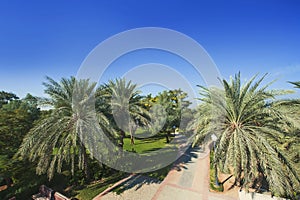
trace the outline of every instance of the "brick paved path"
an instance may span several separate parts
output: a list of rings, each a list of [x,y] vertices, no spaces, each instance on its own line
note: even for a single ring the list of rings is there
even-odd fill
[[[222,193],[209,192],[209,151],[204,152],[199,148],[197,149],[195,148],[188,151],[177,161],[174,169],[170,171],[166,178],[158,185],[153,185],[155,189],[153,190],[149,187],[149,192],[143,191],[143,193],[138,195],[137,199],[141,199],[162,200],[205,200],[238,200],[238,194],[237,189]],[[103,199],[126,199],[135,200],[134,193],[138,193],[138,190],[131,190],[129,191],[125,191],[120,197],[114,196],[109,196],[109,198],[97,196],[96,200]],[[145,187],[146,191],[148,189]]]
[[[182,158],[189,160],[180,166],[179,170],[172,170],[161,184],[159,188],[154,196],[151,200],[182,200],[186,199],[191,200],[221,200],[225,199],[232,200],[238,199],[238,193],[234,191],[227,193],[214,193],[209,191],[209,155],[208,151],[202,153],[200,149],[194,149],[190,152],[187,152]]]

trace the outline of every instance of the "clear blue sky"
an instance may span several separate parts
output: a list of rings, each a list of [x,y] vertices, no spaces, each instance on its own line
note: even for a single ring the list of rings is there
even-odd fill
[[[248,78],[257,73],[262,74],[266,72],[270,73],[268,80],[279,79],[272,87],[293,89],[286,81],[300,81],[300,2],[286,0],[278,1],[274,0],[254,1],[209,1],[157,0],[145,1],[139,0],[117,1],[113,0],[97,1],[28,1],[1,0],[0,5],[0,90],[11,91],[22,97],[28,92],[38,96],[43,96],[43,83],[45,75],[58,79],[76,74],[80,65],[89,52],[102,41],[115,34],[129,29],[141,27],[165,27],[184,33],[199,42],[208,52],[218,67],[223,77],[227,78],[240,70],[244,78]],[[112,77],[118,74],[111,72]]]

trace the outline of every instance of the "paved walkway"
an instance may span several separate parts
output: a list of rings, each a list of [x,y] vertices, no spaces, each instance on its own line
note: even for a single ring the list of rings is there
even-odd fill
[[[238,193],[236,189],[223,193],[209,192],[209,153],[201,151],[201,149],[190,149],[177,161],[173,170],[172,169],[162,183],[155,182],[151,182],[147,183],[143,186],[138,183],[146,181],[139,181],[134,184],[139,186],[132,187],[124,192],[120,195],[109,193],[104,196],[98,196],[93,200],[106,200],[117,199],[128,200],[126,199],[135,200],[141,199],[144,200],[186,200],[184,199],[193,200],[238,200]],[[139,179],[144,179],[141,175]]]
[[[158,181],[144,176],[138,175],[127,181],[121,185],[118,189],[124,190],[121,194],[117,194],[113,192],[110,192],[104,195],[105,196],[97,195],[99,196],[93,199],[96,200],[146,200],[151,200],[152,198],[159,188],[161,182]]]
[[[181,200],[185,199],[192,200],[233,200],[238,199],[238,193],[234,194],[234,192],[226,193],[215,193],[209,191],[209,161],[209,152],[203,152],[199,149],[193,149],[192,151],[185,154],[182,159],[188,160],[188,162],[184,161],[181,165],[178,170],[175,169],[171,171],[161,184],[160,187],[152,199],[153,200]],[[178,164],[180,165],[180,161]]]

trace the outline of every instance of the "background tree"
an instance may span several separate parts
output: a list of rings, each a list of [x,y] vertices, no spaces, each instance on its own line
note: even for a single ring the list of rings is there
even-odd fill
[[[1,94],[9,94],[10,98],[6,97],[5,103],[3,103],[0,109],[0,179],[2,178],[6,180],[3,184],[6,183],[9,188],[4,192],[5,191],[1,192],[0,199],[7,199],[10,195],[15,194],[19,192],[24,192],[24,188],[20,188],[20,183],[22,178],[24,174],[30,172],[32,165],[26,162],[21,162],[14,159],[13,160],[13,156],[17,151],[23,139],[29,130],[33,127],[34,123],[40,116],[40,110],[37,106],[37,98],[29,94],[24,98],[20,100],[15,94],[5,92],[1,92]],[[12,183],[14,184],[13,188],[10,188]],[[32,182],[28,181],[27,184]]]
[[[40,110],[37,106],[37,98],[29,94],[21,100],[15,95],[11,93],[2,92],[2,94],[9,94],[12,98],[4,104],[3,103],[0,109],[0,142],[1,146],[0,150],[0,154],[7,156],[10,160],[14,154],[15,154],[25,135],[33,125],[34,121],[38,119],[40,114]]]
[[[6,105],[9,101],[19,99],[19,97],[18,97],[13,93],[2,91],[0,91],[0,109],[5,103]]]
[[[175,128],[179,128],[185,129],[187,125],[188,121],[192,119],[192,116],[188,114],[191,113],[191,109],[188,108],[191,103],[187,100],[187,93],[183,92],[183,91],[179,89],[175,90],[164,91],[160,93],[149,102],[150,106],[154,108],[153,113],[157,116],[153,117],[154,119],[153,124],[154,130],[160,129],[161,134],[165,132],[167,141],[168,143],[170,139],[169,137],[170,133],[175,131]],[[163,124],[162,128],[159,127]]]

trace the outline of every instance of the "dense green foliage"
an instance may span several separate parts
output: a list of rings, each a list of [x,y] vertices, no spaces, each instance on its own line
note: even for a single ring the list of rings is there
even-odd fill
[[[33,125],[33,122],[40,116],[40,111],[37,107],[37,99],[29,94],[25,98],[21,100],[15,99],[16,100],[11,100],[5,104],[3,104],[0,110],[0,143],[2,148],[0,150],[0,154],[8,156],[9,158],[13,158],[12,157],[18,148],[23,138]]]
[[[37,98],[29,94],[25,98],[20,100],[14,93],[1,92],[1,96],[0,121],[0,178],[7,181],[3,181],[1,185],[6,183],[9,187],[11,183],[14,184],[14,187],[9,188],[5,191],[0,193],[0,199],[4,199],[11,196],[10,193],[27,193],[24,191],[29,191],[30,189],[34,185],[35,181],[32,181],[31,177],[35,174],[33,169],[34,164],[13,159],[14,154],[16,153],[24,137],[27,133],[34,125],[35,121],[40,117],[41,113],[40,109],[37,106]],[[26,177],[26,187],[24,183]]]
[[[151,114],[151,120],[148,127],[148,131],[150,135],[160,134],[164,134],[168,142],[170,142],[170,133],[176,130],[183,132],[185,132],[189,121],[193,118],[192,111],[189,107],[191,103],[187,100],[188,94],[179,89],[177,90],[170,90],[161,92],[153,98],[151,94],[143,99],[144,104]]]
[[[18,97],[14,94],[9,92],[1,91],[0,92],[0,108],[4,105],[9,103],[10,101],[19,99],[19,97]]]

